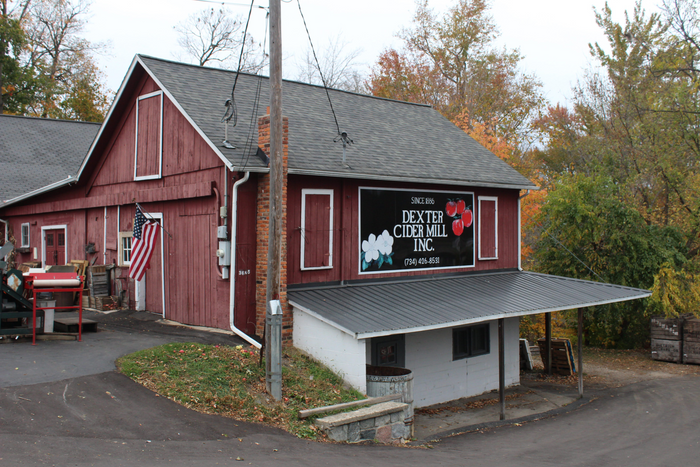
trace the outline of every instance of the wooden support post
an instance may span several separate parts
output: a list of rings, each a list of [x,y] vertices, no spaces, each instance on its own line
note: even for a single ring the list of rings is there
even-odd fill
[[[498,338],[499,360],[499,392],[500,414],[500,420],[505,420],[505,361],[504,338],[504,319],[500,318],[498,321]]]
[[[551,312],[545,314],[545,337],[546,341],[547,363],[547,368],[545,368],[548,375],[552,375],[552,331],[551,316]]]
[[[269,324],[272,319],[269,305],[271,301],[280,299],[280,281],[282,240],[283,182],[283,136],[282,113],[282,58],[281,31],[281,15],[280,0],[270,0],[269,4],[270,12],[270,165],[270,206],[268,238],[266,303],[267,310],[265,335],[266,339],[265,347],[267,391],[277,400],[281,400],[281,384],[277,387],[273,387],[271,363],[274,359],[271,354],[271,349],[281,352],[281,343],[271,341],[281,339],[281,335],[273,335]]]
[[[579,307],[578,312],[578,343],[577,347],[578,357],[578,383],[579,397],[582,398],[583,396],[583,361],[582,357],[583,347],[583,309]]]

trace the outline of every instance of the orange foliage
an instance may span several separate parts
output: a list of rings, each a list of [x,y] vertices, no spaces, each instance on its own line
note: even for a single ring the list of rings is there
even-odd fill
[[[465,132],[480,144],[509,164],[514,167],[519,166],[518,150],[504,138],[498,136],[494,130],[496,124],[488,125],[472,119],[466,111],[463,111],[452,120],[454,124]]]
[[[452,122],[476,141],[513,167],[517,169],[523,168],[517,149],[505,139],[496,135],[492,128],[482,123],[470,119],[466,112],[461,112]],[[546,200],[547,191],[544,187],[539,190],[532,191],[522,199],[521,206],[522,240],[522,253],[523,261],[527,261],[532,255],[532,242],[526,241],[527,235],[535,231],[535,220],[541,207]],[[534,175],[535,180],[539,178],[539,173],[535,171]]]
[[[443,80],[436,69],[432,68],[429,63],[406,52],[399,52],[394,49],[388,49],[380,54],[376,66],[371,72],[368,82],[369,89],[372,95],[387,98],[411,102],[429,104],[440,111],[442,104],[440,96],[444,91],[442,84]]]

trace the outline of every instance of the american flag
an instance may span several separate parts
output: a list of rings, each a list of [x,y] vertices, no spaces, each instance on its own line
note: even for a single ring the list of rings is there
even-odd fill
[[[139,207],[137,207],[132,240],[131,261],[129,272],[129,276],[137,281],[142,279],[149,264],[155,246],[159,225],[157,222],[151,219],[147,220]]]

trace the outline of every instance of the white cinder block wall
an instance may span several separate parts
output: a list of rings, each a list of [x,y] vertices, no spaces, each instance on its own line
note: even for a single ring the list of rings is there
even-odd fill
[[[490,321],[490,354],[452,361],[452,328],[405,334],[405,366],[414,373],[414,399],[416,408],[476,395],[498,388],[498,321]],[[344,378],[346,382],[361,392],[366,394],[366,383],[365,364],[370,362],[371,349],[369,340],[356,340],[351,336],[294,307],[294,327],[293,342],[296,347],[308,353]],[[519,383],[519,318],[507,318],[505,322],[505,382],[507,386]]]
[[[364,394],[366,390],[366,372],[365,368],[366,356],[365,351],[366,345],[364,340],[357,340],[353,337],[294,307],[294,321],[293,342],[294,346],[308,353],[331,369],[353,387]]]
[[[479,394],[498,388],[498,321],[490,321],[490,354],[452,361],[452,329],[445,329],[407,334],[405,338],[406,360],[406,368],[412,370],[414,377],[414,395],[415,407],[421,407]],[[505,382],[507,386],[519,383],[519,318],[507,318],[505,322],[504,334],[505,340]]]

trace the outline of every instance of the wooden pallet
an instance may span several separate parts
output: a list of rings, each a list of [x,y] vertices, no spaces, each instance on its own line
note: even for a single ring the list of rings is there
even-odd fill
[[[76,269],[76,273],[83,278],[84,287],[83,294],[86,295],[87,290],[87,284],[85,280],[86,274],[86,270],[89,264],[89,262],[85,260],[71,260],[69,264],[73,265]],[[73,292],[73,300],[75,303],[78,293],[78,292]],[[82,306],[85,307],[85,305]]]
[[[561,375],[570,376],[576,373],[573,353],[571,343],[569,339],[556,338],[551,340],[552,354],[552,373]],[[548,359],[546,339],[543,338],[538,340],[538,345],[545,370],[548,366]]]
[[[88,269],[89,286],[90,296],[105,296],[109,294],[109,277],[105,266],[90,266]]]
[[[54,319],[54,331],[59,332],[78,333],[79,329],[79,319],[76,317],[74,318],[62,318]],[[97,332],[97,322],[93,320],[82,318],[82,332]]]

